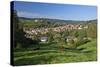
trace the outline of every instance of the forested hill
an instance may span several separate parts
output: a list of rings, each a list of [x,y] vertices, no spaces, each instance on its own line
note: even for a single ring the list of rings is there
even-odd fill
[[[39,20],[47,21],[53,23],[53,22],[59,24],[59,23],[63,23],[66,24],[64,23],[72,24],[83,23],[87,23],[88,21],[88,23],[92,21],[93,22],[97,22],[96,18],[95,20],[83,21],[70,20],[66,20],[56,19],[42,18],[30,18],[20,17],[18,18],[22,21],[32,21],[32,22],[36,20],[40,21]]]

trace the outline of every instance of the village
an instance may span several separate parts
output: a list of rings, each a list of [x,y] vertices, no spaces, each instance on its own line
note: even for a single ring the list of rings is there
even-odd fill
[[[36,34],[37,36],[38,33],[45,34],[50,31],[58,32],[62,32],[68,30],[76,30],[87,29],[88,27],[88,25],[85,26],[81,24],[65,24],[65,25],[57,27],[51,28],[36,28],[38,29],[31,28],[28,30],[24,28],[23,27],[23,31],[27,34]]]
[[[28,29],[28,30],[24,28],[23,29],[26,34],[24,35],[28,38],[31,38],[31,40],[34,35],[43,34],[41,35],[47,34],[49,32],[57,32],[58,33],[66,31],[74,30],[78,30],[87,29],[88,27],[88,25],[78,24],[65,24],[65,25],[51,28],[35,28],[37,29],[32,28]],[[77,41],[77,38],[74,36],[67,36],[63,38],[66,38],[66,41],[69,42],[70,40]],[[48,39],[49,38],[45,35],[46,36],[41,36],[40,39],[41,42],[46,42]],[[85,36],[83,39],[87,39]],[[92,38],[87,38],[90,39]]]

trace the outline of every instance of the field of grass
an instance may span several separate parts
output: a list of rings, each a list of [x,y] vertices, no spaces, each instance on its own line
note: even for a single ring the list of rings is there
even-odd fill
[[[97,43],[95,38],[93,41],[92,39],[92,41],[77,47],[76,49],[64,49],[63,51],[59,50],[59,49],[56,44],[52,43],[54,44],[41,44],[37,46],[37,45],[30,47],[32,48],[22,49],[17,49],[19,50],[15,49],[14,52],[14,65],[27,65],[42,64],[53,64],[62,63],[77,62],[93,61],[96,61],[97,59],[97,45],[96,47]],[[32,49],[39,46],[41,48],[38,50],[34,50]]]

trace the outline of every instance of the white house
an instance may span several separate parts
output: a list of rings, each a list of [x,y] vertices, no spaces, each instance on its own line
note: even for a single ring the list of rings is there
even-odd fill
[[[40,38],[41,42],[46,42],[48,39],[49,38],[45,36]]]

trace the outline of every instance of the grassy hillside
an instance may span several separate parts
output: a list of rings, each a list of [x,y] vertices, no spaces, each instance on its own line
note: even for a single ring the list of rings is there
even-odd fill
[[[37,45],[33,46],[32,47],[32,48],[23,49],[19,50],[15,49],[14,56],[14,64],[17,65],[25,65],[29,64],[27,65],[31,64],[29,65],[34,64],[52,64],[59,63],[74,62],[79,62],[90,61],[94,61],[98,60],[95,58],[97,57],[96,54],[96,39],[92,40],[92,41],[82,45],[78,47],[76,48],[78,49],[66,49],[62,51],[58,50],[58,46],[57,48],[56,44],[42,44],[40,45],[41,49],[37,50],[33,50],[33,48],[37,47]]]

